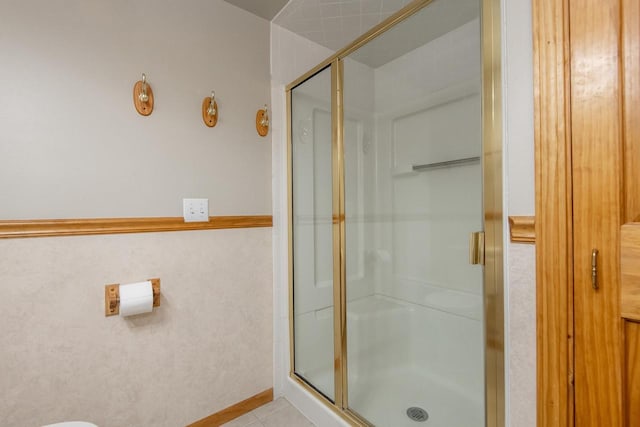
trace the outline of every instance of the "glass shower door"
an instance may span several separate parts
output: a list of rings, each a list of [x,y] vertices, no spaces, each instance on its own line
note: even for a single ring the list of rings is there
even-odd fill
[[[333,223],[332,184],[331,71],[328,67],[291,90],[291,124],[292,232],[293,292],[294,372],[316,390],[333,401],[335,380],[334,365],[333,247],[332,232]]]
[[[343,59],[345,216],[348,409],[377,426],[410,427],[423,420],[431,427],[485,426],[483,267],[469,263],[469,235],[483,230],[482,115],[479,1],[434,0],[428,6]],[[349,131],[349,123],[359,123],[359,131]]]

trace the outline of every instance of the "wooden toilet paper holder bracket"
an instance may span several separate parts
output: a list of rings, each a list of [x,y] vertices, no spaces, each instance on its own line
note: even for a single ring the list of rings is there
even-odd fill
[[[120,284],[110,284],[105,286],[105,316],[119,315],[120,303],[119,288]],[[153,307],[160,307],[160,278],[155,278],[153,279],[147,279],[152,283],[153,297]]]

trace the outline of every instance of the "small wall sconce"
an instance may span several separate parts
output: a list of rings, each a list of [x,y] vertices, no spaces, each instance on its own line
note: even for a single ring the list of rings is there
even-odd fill
[[[256,119],[256,129],[258,134],[263,137],[267,135],[269,127],[269,118],[267,109],[267,105],[265,103],[264,109],[257,110]]]
[[[133,95],[134,105],[138,113],[144,116],[148,116],[152,113],[154,104],[154,99],[153,92],[150,86],[146,80],[146,76],[143,72],[142,76],[142,80],[135,83],[133,90]]]
[[[204,122],[206,126],[211,127],[215,127],[217,123],[218,117],[218,112],[219,112],[217,103],[215,99],[215,93],[213,90],[210,97],[204,97],[202,104],[202,117]]]

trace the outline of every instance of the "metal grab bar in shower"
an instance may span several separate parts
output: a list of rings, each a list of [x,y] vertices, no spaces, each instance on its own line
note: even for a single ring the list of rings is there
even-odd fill
[[[413,165],[412,168],[413,171],[421,171],[433,169],[457,166],[474,163],[480,160],[480,156],[475,156],[477,157],[472,157],[453,160],[426,164],[418,165]]]

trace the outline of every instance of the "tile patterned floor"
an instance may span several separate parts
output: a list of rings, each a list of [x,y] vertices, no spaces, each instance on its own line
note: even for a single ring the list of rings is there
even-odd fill
[[[222,425],[221,427],[315,427],[312,423],[285,399],[281,397],[240,417]]]

